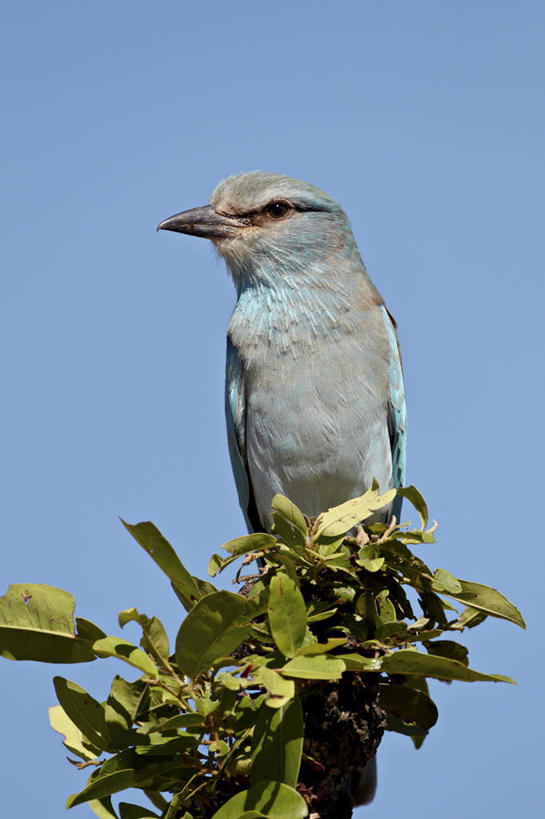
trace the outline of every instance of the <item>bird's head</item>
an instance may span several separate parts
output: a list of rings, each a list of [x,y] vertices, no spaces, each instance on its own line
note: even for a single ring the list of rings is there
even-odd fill
[[[208,205],[181,212],[161,222],[158,228],[208,238],[214,243],[220,255],[224,257],[237,285],[243,287],[248,280],[266,280],[270,283],[288,274],[302,273],[318,263],[324,263],[334,253],[340,253],[346,257],[357,251],[347,217],[338,203],[317,187],[305,182],[277,174],[256,171],[229,177],[217,186]]]

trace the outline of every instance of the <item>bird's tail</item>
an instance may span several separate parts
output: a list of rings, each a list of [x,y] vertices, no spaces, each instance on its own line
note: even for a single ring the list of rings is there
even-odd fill
[[[367,761],[364,767],[357,769],[354,779],[352,790],[352,795],[354,806],[366,805],[372,802],[376,792],[377,784],[377,767],[376,756]]]

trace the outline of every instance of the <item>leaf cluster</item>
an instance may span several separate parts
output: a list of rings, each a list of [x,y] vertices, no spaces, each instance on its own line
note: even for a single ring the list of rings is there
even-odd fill
[[[202,818],[307,817],[309,807],[297,785],[304,748],[304,700],[344,674],[372,675],[379,680],[380,703],[387,715],[387,729],[408,735],[418,749],[439,715],[429,693],[427,679],[514,682],[507,677],[470,669],[467,649],[453,637],[493,616],[525,626],[519,611],[496,589],[455,577],[443,568],[432,570],[415,553],[421,544],[434,542],[434,525],[429,529],[426,503],[413,486],[380,494],[375,484],[369,491],[310,520],[288,499],[277,494],[272,503],[273,534],[259,533],[230,540],[209,562],[211,578],[237,560],[240,593],[228,592],[190,574],[153,523],[123,524],[169,579],[186,613],[172,646],[161,622],[132,608],[119,613],[119,625],[137,621],[142,631],[140,646],[107,634],[85,618],[73,618],[74,598],[66,591],[37,584],[13,585],[0,601],[0,653],[9,659],[75,663],[113,656],[142,672],[136,682],[115,676],[108,698],[101,703],[74,682],[57,676],[54,681],[59,704],[50,710],[52,728],[61,733],[77,767],[92,770],[85,788],[68,799],[68,808],[86,801],[101,819]],[[421,520],[418,527],[376,521],[386,515],[397,492],[413,504]],[[153,810],[124,802],[114,809],[110,797],[129,788],[140,788],[151,801]],[[258,557],[263,567],[256,574],[244,577],[241,572]]]

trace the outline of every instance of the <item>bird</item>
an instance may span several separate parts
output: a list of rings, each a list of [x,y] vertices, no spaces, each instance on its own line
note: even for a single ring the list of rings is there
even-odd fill
[[[288,497],[310,518],[348,499],[362,494],[377,481],[381,491],[404,485],[406,464],[406,409],[401,357],[396,323],[364,266],[346,213],[334,198],[310,183],[275,173],[255,171],[233,175],[218,183],[208,205],[180,212],[162,221],[157,228],[210,239],[232,275],[237,298],[227,331],[225,405],[229,451],[240,504],[249,531],[271,531],[270,503],[277,492]],[[372,801],[376,786],[376,764],[371,759],[362,771],[354,793],[355,805]],[[382,518],[399,517],[401,497],[397,496]]]

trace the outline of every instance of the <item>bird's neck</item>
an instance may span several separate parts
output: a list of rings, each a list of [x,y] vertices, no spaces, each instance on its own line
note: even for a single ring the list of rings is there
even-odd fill
[[[259,261],[259,268],[245,269],[244,275],[234,275],[238,298],[229,326],[229,334],[234,344],[249,355],[255,350],[271,349],[275,354],[303,352],[314,348],[320,340],[337,341],[361,330],[362,314],[383,301],[372,283],[356,248],[354,254],[338,254],[303,265],[285,265],[280,268],[268,259]]]

